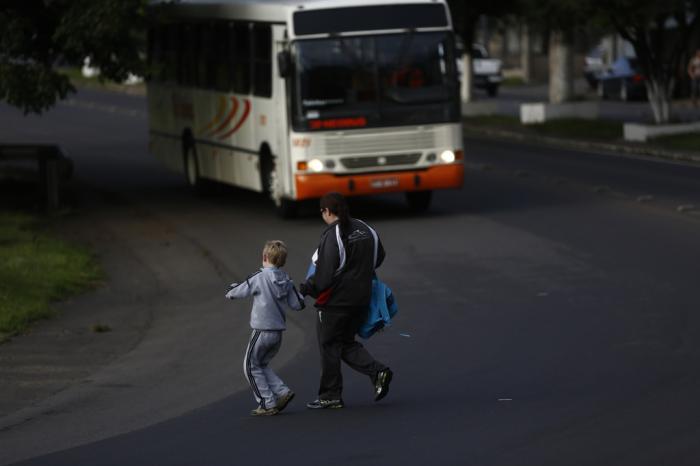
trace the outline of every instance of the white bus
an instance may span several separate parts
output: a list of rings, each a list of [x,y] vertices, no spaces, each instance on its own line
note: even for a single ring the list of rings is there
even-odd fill
[[[176,2],[155,1],[150,4],[148,105],[151,152],[173,170],[183,171],[189,184],[196,187],[205,178],[269,194],[282,215],[293,216],[297,201],[320,197],[331,190],[350,196],[405,191],[408,203],[416,210],[428,208],[433,190],[462,186],[464,172],[459,93],[451,18],[445,0],[180,0]]]

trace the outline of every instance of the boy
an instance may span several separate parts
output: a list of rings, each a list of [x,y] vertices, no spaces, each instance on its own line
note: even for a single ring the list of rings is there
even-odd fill
[[[304,302],[287,273],[280,269],[286,263],[287,251],[286,245],[282,241],[275,240],[266,242],[262,255],[262,268],[242,282],[231,284],[226,297],[232,299],[254,296],[250,324],[253,330],[244,360],[244,373],[253,390],[255,398],[259,405],[250,415],[257,416],[265,416],[274,415],[282,411],[295,395],[272,370],[268,365],[281,346],[282,333],[286,328],[285,306],[298,311],[304,308]]]

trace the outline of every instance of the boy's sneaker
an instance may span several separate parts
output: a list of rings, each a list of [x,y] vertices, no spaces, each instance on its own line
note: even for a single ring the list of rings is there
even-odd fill
[[[393,373],[388,367],[387,369],[380,371],[377,376],[375,383],[375,401],[378,401],[385,397],[388,393],[390,383],[393,377]]]
[[[278,414],[279,410],[277,407],[269,408],[263,408],[262,406],[258,406],[256,409],[251,411],[251,415],[254,416],[270,416]]]
[[[286,394],[281,397],[277,399],[277,405],[276,407],[279,412],[281,412],[295,396],[295,393],[290,390]]]
[[[318,399],[311,402],[307,403],[307,408],[312,409],[338,409],[344,407],[343,401],[339,399],[328,400]]]

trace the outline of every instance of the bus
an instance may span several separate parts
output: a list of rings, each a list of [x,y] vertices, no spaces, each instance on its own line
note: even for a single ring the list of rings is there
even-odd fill
[[[420,211],[429,207],[433,190],[461,187],[464,179],[463,145],[460,118],[460,102],[452,21],[445,0],[201,0],[155,1],[149,5],[148,58],[150,73],[147,85],[150,152],[168,167],[183,173],[189,185],[197,188],[208,179],[268,194],[281,216],[294,216],[299,201],[317,198],[332,190],[350,196],[404,191],[409,206]]]

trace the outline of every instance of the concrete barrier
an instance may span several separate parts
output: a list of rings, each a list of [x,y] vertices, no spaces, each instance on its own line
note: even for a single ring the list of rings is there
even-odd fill
[[[700,132],[700,122],[694,122],[692,123],[657,125],[648,125],[636,123],[625,123],[623,127],[624,133],[624,138],[626,141],[645,142],[649,139],[661,136],[687,133]]]
[[[570,102],[555,104],[540,102],[535,103],[524,103],[520,105],[520,119],[522,124],[536,124],[543,123],[549,120],[565,118],[596,119],[599,118],[600,108],[598,102]]]

